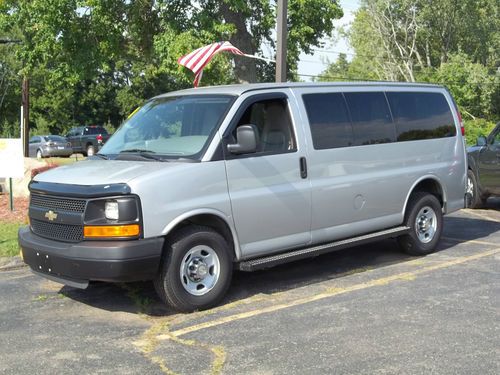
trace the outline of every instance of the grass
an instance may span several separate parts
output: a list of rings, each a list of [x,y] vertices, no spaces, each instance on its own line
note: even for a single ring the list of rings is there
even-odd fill
[[[20,250],[18,244],[17,234],[19,227],[26,224],[18,223],[12,223],[0,222],[0,257],[9,257],[14,256],[19,254]]]

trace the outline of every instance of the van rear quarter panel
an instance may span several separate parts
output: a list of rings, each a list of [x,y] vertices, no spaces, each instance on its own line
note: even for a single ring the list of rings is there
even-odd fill
[[[301,97],[304,93],[363,91],[408,91],[439,92],[446,96],[448,104],[452,108],[451,98],[445,90],[437,88],[429,89],[374,86],[366,87],[299,89],[294,92],[301,115],[302,121],[307,139],[309,176],[312,186],[312,242],[317,243],[375,231],[399,225],[403,222],[406,205],[412,190],[422,179],[431,178],[439,182],[443,191],[444,214],[464,207],[465,177],[465,149],[455,111],[451,109],[457,129],[456,137],[390,143],[320,150],[314,149],[306,111]]]

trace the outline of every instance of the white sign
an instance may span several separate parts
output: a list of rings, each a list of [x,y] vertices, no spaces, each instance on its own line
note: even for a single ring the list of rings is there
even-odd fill
[[[24,176],[24,163],[22,143],[21,139],[10,139],[0,138],[0,178],[20,178]]]

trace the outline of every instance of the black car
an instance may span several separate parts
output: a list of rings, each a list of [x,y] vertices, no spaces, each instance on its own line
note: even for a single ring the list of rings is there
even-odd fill
[[[473,208],[477,208],[481,207],[489,196],[500,196],[500,121],[487,137],[482,136],[478,137],[476,145],[468,148],[468,179],[467,190],[469,201],[469,207]]]
[[[86,156],[91,156],[100,149],[103,144],[107,141],[110,136],[104,127],[95,125],[86,126],[76,127],[71,129],[66,136],[72,147],[75,152],[80,152]]]

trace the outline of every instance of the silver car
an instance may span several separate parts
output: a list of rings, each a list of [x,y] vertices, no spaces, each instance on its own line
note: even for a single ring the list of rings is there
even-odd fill
[[[464,207],[467,166],[462,123],[452,98],[444,87],[435,85],[388,83],[285,83],[201,88],[168,93],[149,100],[119,128],[98,153],[86,161],[48,171],[36,176],[31,184],[30,226],[20,230],[19,239],[25,262],[39,275],[76,287],[85,288],[91,280],[110,281],[152,280],[161,299],[181,311],[206,309],[220,302],[230,285],[233,269],[250,271],[386,238],[396,238],[404,252],[423,256],[436,250],[443,228],[443,216]]]
[[[73,149],[65,137],[60,136],[56,135],[42,135],[31,137],[29,141],[29,157],[35,157],[39,159],[46,157],[60,156],[65,157],[70,157],[73,153]]]

